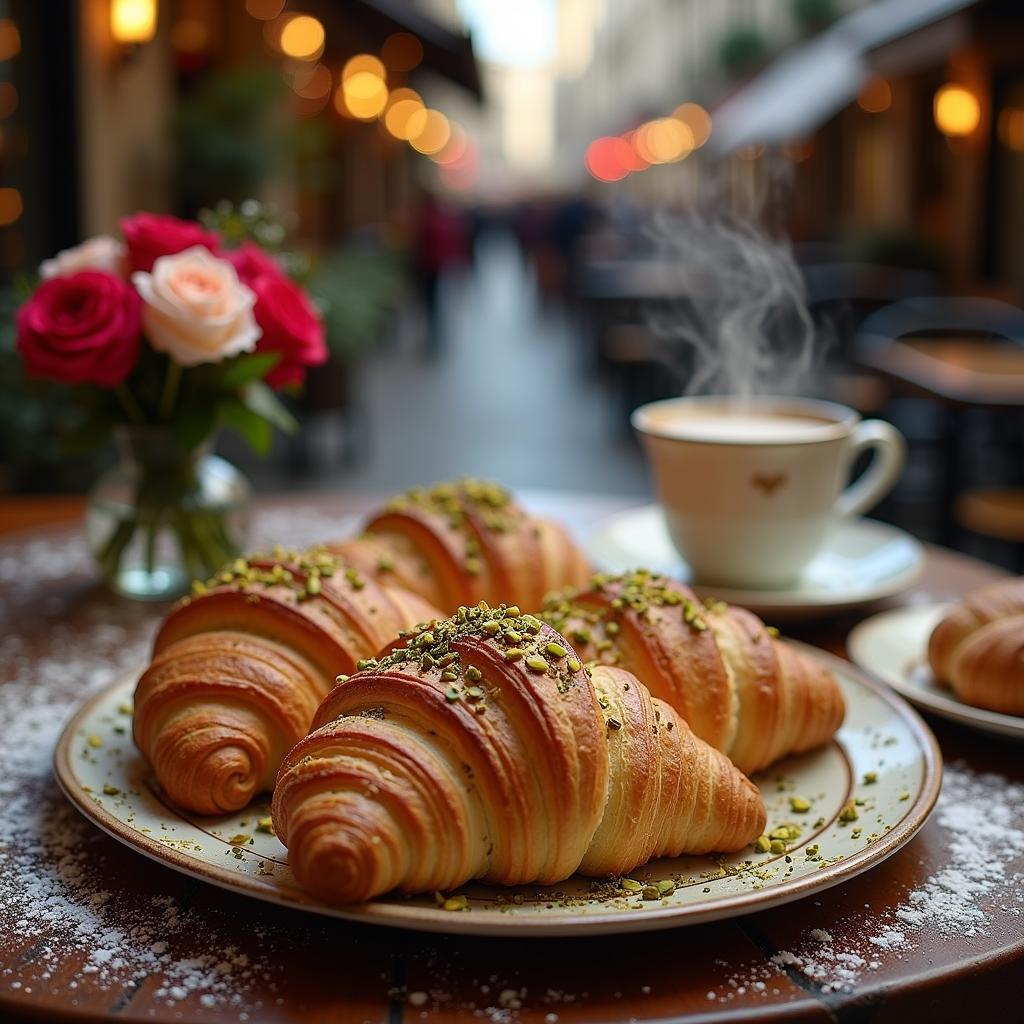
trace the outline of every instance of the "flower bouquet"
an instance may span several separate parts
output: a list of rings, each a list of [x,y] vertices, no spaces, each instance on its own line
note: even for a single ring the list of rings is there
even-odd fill
[[[16,315],[17,347],[29,375],[70,386],[72,399],[87,407],[79,432],[68,440],[69,450],[83,451],[116,436],[122,461],[93,488],[87,513],[86,534],[105,579],[123,594],[161,599],[182,592],[190,579],[207,576],[241,552],[247,523],[249,485],[235,468],[210,453],[212,437],[221,425],[237,431],[260,454],[268,452],[274,427],[291,432],[297,425],[275,392],[302,385],[307,367],[325,362],[328,355],[321,315],[276,257],[235,230],[230,248],[224,233],[203,224],[142,212],[121,222],[123,241],[107,236],[96,237],[41,264],[41,281]]]

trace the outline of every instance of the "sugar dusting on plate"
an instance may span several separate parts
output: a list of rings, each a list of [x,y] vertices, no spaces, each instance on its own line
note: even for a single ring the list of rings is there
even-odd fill
[[[188,907],[161,893],[158,879],[149,895],[121,885],[106,863],[110,840],[84,819],[62,795],[52,775],[53,750],[67,717],[86,697],[146,662],[159,613],[152,608],[100,594],[86,602],[53,594],[55,580],[81,576],[86,586],[91,564],[78,533],[50,541],[0,544],[0,675],[0,835],[0,929],[20,952],[0,970],[0,989],[27,995],[42,989],[75,1007],[78,989],[109,991],[124,1004],[141,984],[169,1008],[191,999],[201,1007],[236,1009],[240,1020],[258,1018],[262,1005],[248,996],[256,981],[265,990],[277,971],[273,956],[256,957],[239,949],[238,918],[202,906],[203,884]],[[259,517],[255,544],[267,547],[281,538],[296,546],[339,535],[338,518],[291,511]],[[139,857],[139,878],[162,871]],[[32,653],[25,635],[28,626],[39,641]],[[257,941],[269,939],[257,925],[249,930]],[[194,956],[197,934],[209,952]]]
[[[784,950],[765,960],[736,967],[725,986],[708,992],[708,999],[723,1002],[750,991],[767,995],[780,970],[802,985],[815,984],[823,992],[851,992],[883,964],[883,957],[913,957],[921,934],[970,940],[986,933],[994,914],[1009,914],[1019,918],[1024,912],[1024,896],[1019,889],[1024,874],[1012,867],[1024,854],[1024,787],[996,774],[978,774],[959,763],[947,767],[934,820],[947,834],[948,864],[880,916],[868,915],[852,933],[862,935],[857,941],[840,943],[823,927],[810,927],[793,950]],[[821,901],[807,901],[809,924],[820,914]]]

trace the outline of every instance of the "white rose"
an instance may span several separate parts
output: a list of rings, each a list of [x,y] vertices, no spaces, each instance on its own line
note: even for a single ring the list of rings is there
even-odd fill
[[[152,347],[169,355],[183,367],[218,361],[254,348],[261,333],[252,313],[256,295],[240,282],[232,263],[214,256],[203,246],[195,246],[178,254],[160,257],[155,261],[152,273],[135,272],[131,279],[143,300],[143,327]]]
[[[40,264],[39,273],[43,279],[69,275],[84,270],[94,270],[103,271],[119,277],[123,276],[125,268],[125,247],[120,241],[110,236],[100,235],[89,239],[74,247],[60,251],[54,258],[45,260]]]

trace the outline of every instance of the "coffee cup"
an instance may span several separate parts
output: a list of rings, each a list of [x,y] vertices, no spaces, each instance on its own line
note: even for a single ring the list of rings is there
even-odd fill
[[[631,422],[642,438],[672,542],[699,582],[736,588],[777,589],[793,585],[820,548],[835,517],[856,517],[875,505],[895,484],[905,462],[905,441],[893,426],[882,420],[863,420],[855,410],[836,403],[799,398],[702,396],[653,402],[635,409]],[[875,455],[863,474],[853,484],[848,483],[855,458],[868,449]]]

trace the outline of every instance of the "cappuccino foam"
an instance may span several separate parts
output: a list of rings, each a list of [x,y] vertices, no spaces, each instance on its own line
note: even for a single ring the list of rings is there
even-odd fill
[[[820,418],[738,412],[734,413],[697,416],[660,417],[659,431],[670,437],[686,440],[733,443],[751,443],[766,444],[818,440],[823,429],[834,425],[831,421]]]

